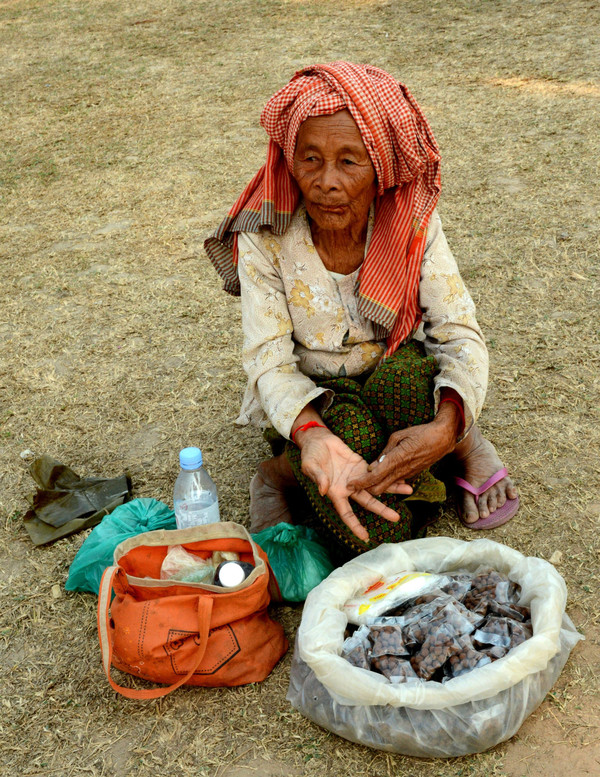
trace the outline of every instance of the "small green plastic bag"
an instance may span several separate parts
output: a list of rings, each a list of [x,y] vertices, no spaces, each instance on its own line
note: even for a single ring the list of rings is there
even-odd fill
[[[175,513],[165,503],[149,498],[135,499],[117,507],[96,526],[85,540],[71,564],[65,588],[70,591],[86,591],[98,594],[102,575],[105,569],[113,563],[114,550],[118,544],[128,538],[144,532],[162,529],[176,529]]]
[[[252,535],[253,540],[266,552],[284,600],[294,602],[303,602],[310,591],[329,575],[333,571],[334,567],[327,550],[322,543],[317,533],[308,527],[283,522]]]

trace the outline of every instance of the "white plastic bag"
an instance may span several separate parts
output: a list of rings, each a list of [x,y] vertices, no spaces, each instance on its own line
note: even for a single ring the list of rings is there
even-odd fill
[[[212,582],[214,576],[215,568],[210,559],[206,560],[187,551],[180,545],[175,545],[170,547],[161,566],[160,575],[160,580],[169,580],[189,582]]]
[[[293,706],[317,724],[352,741],[380,749],[421,757],[453,757],[483,751],[513,736],[528,716],[537,708],[558,677],[574,645],[581,637],[564,611],[567,593],[564,581],[550,563],[524,555],[501,544],[483,538],[469,542],[442,537],[382,545],[354,559],[336,570],[308,595],[298,631],[287,698]],[[383,675],[350,665],[341,655],[347,621],[343,603],[382,577],[404,570],[453,573],[456,569],[474,571],[482,565],[494,568],[522,586],[520,603],[531,607],[533,637],[510,651],[505,657],[441,684],[432,682],[393,684]]]

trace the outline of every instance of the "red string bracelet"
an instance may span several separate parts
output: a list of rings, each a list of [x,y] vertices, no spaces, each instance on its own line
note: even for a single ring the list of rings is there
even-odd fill
[[[310,421],[298,427],[291,433],[290,438],[293,443],[297,444],[295,440],[295,436],[298,432],[306,430],[310,428],[314,428],[318,427],[323,428],[328,428],[324,424],[314,421]]]
[[[461,419],[461,425],[459,431],[459,436],[464,431],[465,423],[465,418],[463,402],[458,392],[448,387],[443,387],[441,392],[440,407],[443,402],[451,402],[458,408]]]

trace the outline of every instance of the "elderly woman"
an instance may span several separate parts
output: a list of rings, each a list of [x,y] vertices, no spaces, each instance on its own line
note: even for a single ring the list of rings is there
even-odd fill
[[[509,520],[518,508],[518,495],[493,447],[475,425],[483,403],[487,381],[487,353],[472,303],[445,239],[436,207],[440,192],[439,151],[429,125],[408,89],[379,68],[337,62],[303,69],[267,103],[260,120],[270,137],[266,163],[251,181],[215,234],[205,242],[206,250],[230,293],[242,295],[243,362],[249,380],[238,422],[263,427],[276,456],[262,463],[251,484],[251,528],[255,530],[291,517],[291,488],[300,486],[309,498],[314,521],[330,541],[352,553],[422,534],[434,506],[446,500],[445,487],[430,470],[449,454],[463,494],[459,506],[463,523],[473,529],[492,528]]]

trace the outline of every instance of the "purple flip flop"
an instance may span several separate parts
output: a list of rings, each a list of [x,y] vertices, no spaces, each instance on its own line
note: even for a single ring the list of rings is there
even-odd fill
[[[489,529],[497,527],[506,523],[515,515],[519,508],[519,497],[515,499],[507,499],[504,505],[497,509],[486,518],[481,518],[475,522],[471,523],[464,522],[461,514],[461,521],[466,527],[476,530]],[[455,477],[455,483],[460,487],[474,495],[476,504],[478,504],[479,498],[483,493],[502,479],[507,476],[508,472],[507,468],[502,468],[493,475],[477,489],[462,478]]]

